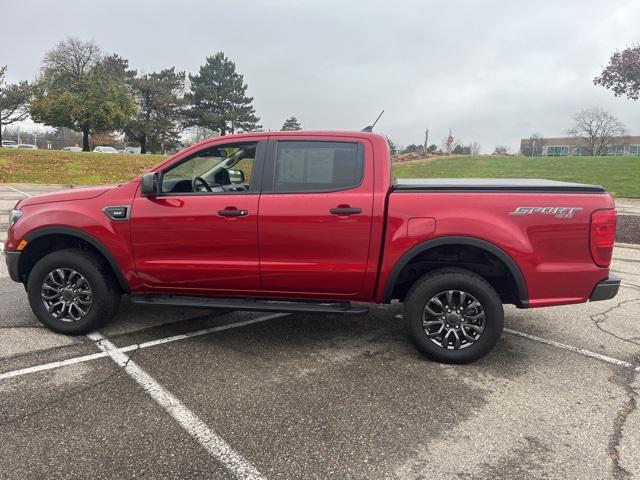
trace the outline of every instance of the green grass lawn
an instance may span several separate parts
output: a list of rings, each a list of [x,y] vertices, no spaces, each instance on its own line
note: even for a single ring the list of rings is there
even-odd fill
[[[398,178],[542,178],[604,185],[614,196],[640,198],[640,157],[560,157],[456,156],[447,158],[406,163],[393,163],[393,173]],[[160,162],[165,157],[160,155],[145,155],[85,153],[39,150],[23,150],[0,148],[0,182],[29,183],[51,183],[79,185],[117,183],[129,180],[148,168]]]
[[[618,197],[640,198],[640,157],[611,156],[607,157],[550,157],[490,156],[459,156],[407,163],[393,163],[393,175],[399,178],[541,178],[604,185],[611,194]]]
[[[45,183],[79,185],[116,183],[128,180],[163,160],[166,156],[156,155],[110,154],[86,152],[72,152],[41,150],[0,148],[0,182],[19,183]]]

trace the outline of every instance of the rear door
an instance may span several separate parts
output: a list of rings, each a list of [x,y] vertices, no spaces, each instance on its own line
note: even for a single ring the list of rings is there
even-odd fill
[[[261,279],[263,291],[291,294],[313,293],[319,295],[353,297],[362,291],[370,243],[374,184],[371,144],[366,140],[346,137],[339,140],[320,137],[296,138],[275,136],[270,138],[261,196],[258,223]]]

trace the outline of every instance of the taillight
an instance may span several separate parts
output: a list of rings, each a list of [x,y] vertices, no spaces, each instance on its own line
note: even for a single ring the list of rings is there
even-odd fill
[[[617,213],[615,209],[601,210],[593,212],[591,216],[590,239],[590,247],[592,256],[595,263],[601,267],[608,267],[611,262],[612,255],[615,239]]]

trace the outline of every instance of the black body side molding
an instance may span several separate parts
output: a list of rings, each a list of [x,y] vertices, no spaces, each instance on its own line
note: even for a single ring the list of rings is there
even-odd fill
[[[519,308],[528,308],[528,293],[526,283],[523,275],[515,260],[504,251],[498,247],[488,242],[473,237],[455,236],[447,236],[429,240],[414,247],[403,255],[394,266],[385,286],[383,301],[385,303],[391,303],[393,291],[396,282],[405,266],[416,256],[432,248],[447,245],[463,245],[476,247],[487,251],[495,256],[505,263],[516,283],[518,297],[516,306]]]
[[[348,302],[306,302],[258,299],[254,298],[220,298],[176,295],[140,295],[131,295],[131,303],[147,305],[168,306],[187,307],[211,309],[227,309],[239,311],[270,311],[294,313],[346,314],[351,315],[364,315],[368,313],[368,307],[354,307]]]

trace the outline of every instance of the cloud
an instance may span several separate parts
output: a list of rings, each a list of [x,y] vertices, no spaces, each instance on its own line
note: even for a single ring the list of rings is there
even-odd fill
[[[4,22],[0,34],[3,53],[0,62],[8,64],[10,80],[35,77],[45,51],[67,35],[95,39],[106,52],[118,52],[140,70],[153,71],[171,65],[195,73],[206,56],[222,50],[235,61],[249,85],[249,93],[254,96],[256,109],[265,128],[278,129],[289,115],[296,115],[306,128],[359,129],[372,122],[383,107],[386,111],[377,128],[401,144],[421,143],[424,127],[429,127],[436,144],[452,128],[455,136],[482,144],[486,153],[499,143],[518,149],[519,139],[537,131],[547,135],[562,135],[569,126],[572,113],[586,106],[599,105],[621,118],[633,130],[640,120],[638,104],[618,98],[591,83],[613,51],[638,42],[637,27],[640,17],[640,3],[631,0],[505,1],[327,1],[319,2],[286,0],[217,2],[188,0],[175,2],[113,0],[109,2],[58,1],[54,9],[45,1],[2,2],[3,18],[28,18],[28,35],[22,22]]]

